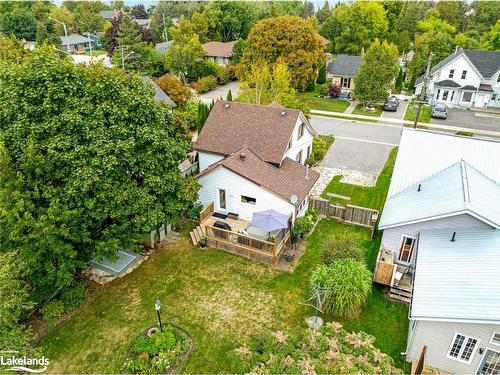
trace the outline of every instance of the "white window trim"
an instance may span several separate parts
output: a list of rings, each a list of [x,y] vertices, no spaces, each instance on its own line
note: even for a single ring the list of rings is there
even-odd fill
[[[496,342],[492,339],[494,339],[495,335],[496,334],[500,335],[500,332],[493,332],[489,342],[493,345],[500,346],[500,341],[498,342]]]
[[[475,372],[475,374],[479,374],[480,370],[482,370],[481,366],[484,365],[484,361],[488,352],[489,351],[500,354],[500,352],[499,351],[486,347],[488,348],[485,348],[483,355],[482,354],[477,368]]]
[[[416,244],[417,238],[415,235],[411,235],[403,234],[402,233],[401,238],[398,251],[399,251],[397,259],[398,262],[406,264],[411,264],[411,260],[413,256]],[[404,261],[399,259],[401,254],[402,245],[403,245],[404,238],[411,238],[414,240],[413,245],[411,251],[410,257],[408,262]]]
[[[456,332],[455,332],[448,349],[446,357],[453,360],[463,363],[467,364],[471,364],[472,361],[481,342],[481,340],[471,336],[462,333]],[[450,352],[457,337],[457,335],[460,335],[465,337],[465,339],[462,348],[460,349],[458,357],[456,357],[450,356]],[[463,353],[463,349],[469,339],[473,339],[476,340],[476,344],[473,349],[470,356],[468,361],[464,360],[460,358],[462,353]]]
[[[240,202],[243,204],[248,204],[254,206],[256,205],[257,198],[256,198],[249,196],[241,194],[240,198]],[[244,202],[243,197],[253,199],[255,200],[255,202],[245,201]]]

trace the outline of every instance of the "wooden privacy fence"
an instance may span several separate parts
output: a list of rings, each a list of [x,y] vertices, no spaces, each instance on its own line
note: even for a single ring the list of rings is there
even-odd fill
[[[329,218],[337,219],[347,223],[358,225],[370,228],[374,230],[378,218],[379,210],[351,205],[343,206],[339,204],[334,204],[325,199],[311,197],[309,207],[316,210],[321,214]]]
[[[200,210],[200,223],[202,223],[209,217],[214,213],[214,202],[212,202],[206,206],[201,212]]]

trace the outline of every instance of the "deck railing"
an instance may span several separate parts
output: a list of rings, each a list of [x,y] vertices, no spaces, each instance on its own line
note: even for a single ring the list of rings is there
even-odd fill
[[[201,212],[200,210],[200,223],[202,223],[209,217],[214,213],[214,202],[210,202]]]

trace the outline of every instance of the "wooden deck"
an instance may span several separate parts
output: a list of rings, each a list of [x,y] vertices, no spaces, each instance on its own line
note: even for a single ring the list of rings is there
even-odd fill
[[[237,219],[237,220],[227,218],[225,219],[221,219],[213,216],[209,216],[206,220],[201,223],[201,227],[204,229],[206,225],[210,226],[214,226],[213,225],[216,221],[220,221],[226,223],[231,227],[231,231],[234,232],[238,232],[243,229],[246,229],[250,223],[249,221],[241,219]]]

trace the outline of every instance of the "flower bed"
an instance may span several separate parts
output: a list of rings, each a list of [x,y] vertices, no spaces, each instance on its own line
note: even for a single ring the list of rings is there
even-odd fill
[[[141,374],[152,373],[160,374],[175,373],[183,364],[191,352],[193,345],[193,341],[187,333],[171,324],[163,325],[163,333],[156,327],[147,329],[133,341],[127,358],[123,366],[123,371],[127,373]]]

